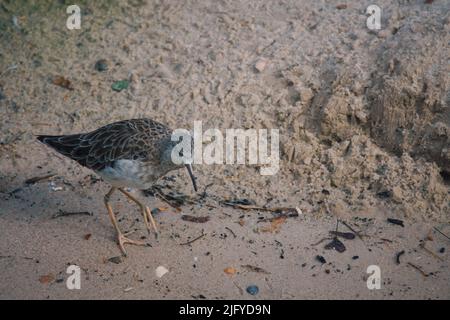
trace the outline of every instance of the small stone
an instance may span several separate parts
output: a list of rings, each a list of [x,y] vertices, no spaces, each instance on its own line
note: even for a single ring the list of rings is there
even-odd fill
[[[257,295],[259,292],[259,288],[255,285],[251,285],[246,288],[247,293],[249,293],[251,295]]]
[[[155,271],[155,273],[158,278],[162,278],[165,274],[169,272],[170,271],[163,266],[158,266]]]
[[[341,10],[348,8],[347,7],[347,5],[345,4],[340,4],[336,6],[336,9]]]
[[[379,31],[377,34],[378,37],[381,38],[387,38],[390,34],[391,32],[389,30],[386,29]]]
[[[107,71],[108,69],[108,64],[106,59],[99,59],[95,64],[95,69],[100,72]]]
[[[255,65],[255,69],[259,72],[263,72],[266,67],[267,67],[268,61],[267,59],[262,58],[257,61]]]
[[[232,267],[228,267],[224,269],[224,272],[229,275],[233,275],[237,273],[235,272],[237,272],[235,268]]]
[[[305,157],[307,158],[303,159],[303,163],[306,165],[310,165],[312,160],[310,157]]]
[[[306,87],[299,88],[300,100],[304,105],[308,105],[312,100],[312,99],[314,96],[313,92],[310,88]]]
[[[325,258],[323,256],[319,255],[317,255],[316,258],[316,260],[323,264],[327,263],[326,262]]]
[[[128,88],[129,84],[129,81],[127,80],[119,80],[121,81],[117,81],[112,84],[111,88],[115,91],[119,92],[123,90]]]
[[[403,193],[401,188],[397,186],[394,186],[392,190],[392,200],[397,203],[401,203],[403,200]]]
[[[122,257],[120,256],[115,256],[117,257],[112,257],[108,259],[108,261],[113,263],[118,264],[122,263]]]
[[[441,248],[440,248],[439,252],[442,253],[446,252],[445,251],[445,248],[443,247]]]

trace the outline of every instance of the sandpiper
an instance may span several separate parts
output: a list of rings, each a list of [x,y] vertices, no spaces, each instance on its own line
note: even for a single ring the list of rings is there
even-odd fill
[[[113,225],[117,233],[119,246],[123,254],[127,255],[123,244],[145,245],[145,243],[127,238],[120,230],[114,213],[109,202],[112,195],[117,189],[139,206],[146,226],[149,232],[151,228],[149,222],[157,234],[157,228],[150,209],[123,188],[148,189],[161,177],[170,171],[186,166],[196,192],[197,191],[196,182],[190,164],[175,164],[172,160],[171,153],[177,142],[171,141],[172,130],[166,126],[150,119],[130,119],[109,124],[91,132],[86,133],[54,136],[46,135],[38,135],[37,139],[56,150],[63,155],[94,171],[112,186],[108,193],[104,197],[104,202]]]

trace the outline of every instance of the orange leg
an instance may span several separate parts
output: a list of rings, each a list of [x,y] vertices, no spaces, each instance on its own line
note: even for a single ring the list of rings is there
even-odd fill
[[[139,206],[141,209],[145,224],[149,233],[150,233],[150,229],[149,220],[156,234],[158,234],[156,223],[153,217],[149,208],[143,204],[133,196],[133,195],[121,188],[119,188],[119,192],[120,191]]]
[[[126,256],[126,252],[124,246],[124,244],[145,245],[146,245],[146,243],[139,241],[130,239],[124,236],[120,229],[119,228],[115,215],[109,202],[111,196],[117,188],[113,187],[112,187],[109,192],[105,195],[104,199],[105,205],[108,211],[109,216],[116,231],[118,236],[118,243],[121,250],[124,255]]]

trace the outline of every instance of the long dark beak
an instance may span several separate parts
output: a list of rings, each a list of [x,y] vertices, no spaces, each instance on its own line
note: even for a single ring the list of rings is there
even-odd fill
[[[193,174],[192,169],[192,165],[190,164],[186,164],[186,167],[188,171],[190,177],[192,181],[195,192],[197,192],[196,178],[195,177]]]

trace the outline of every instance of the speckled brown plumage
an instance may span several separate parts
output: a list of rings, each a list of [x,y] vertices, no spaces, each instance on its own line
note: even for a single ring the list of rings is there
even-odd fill
[[[150,223],[157,233],[156,224],[153,219],[150,209],[123,188],[130,187],[140,189],[146,189],[150,187],[161,177],[170,171],[186,166],[192,181],[195,190],[197,190],[195,181],[190,164],[176,164],[171,161],[172,150],[177,142],[171,141],[172,130],[160,123],[149,119],[130,119],[109,124],[91,132],[86,133],[56,136],[42,135],[37,136],[37,139],[64,155],[99,174],[104,180],[110,183],[112,187],[105,197],[105,203],[112,222],[118,235],[118,240],[121,250],[125,254],[124,244],[128,243],[142,245],[142,242],[126,238],[119,229],[116,219],[109,201],[111,196],[115,190],[119,190],[134,202],[140,206],[147,229],[150,230]]]
[[[50,146],[60,153],[76,161],[82,165],[92,170],[99,171],[119,160],[124,159],[158,163],[162,148],[170,141],[171,130],[166,126],[150,119],[132,119],[117,122],[106,125],[94,131],[87,133],[69,135],[51,136],[41,135],[36,138],[42,142]]]

